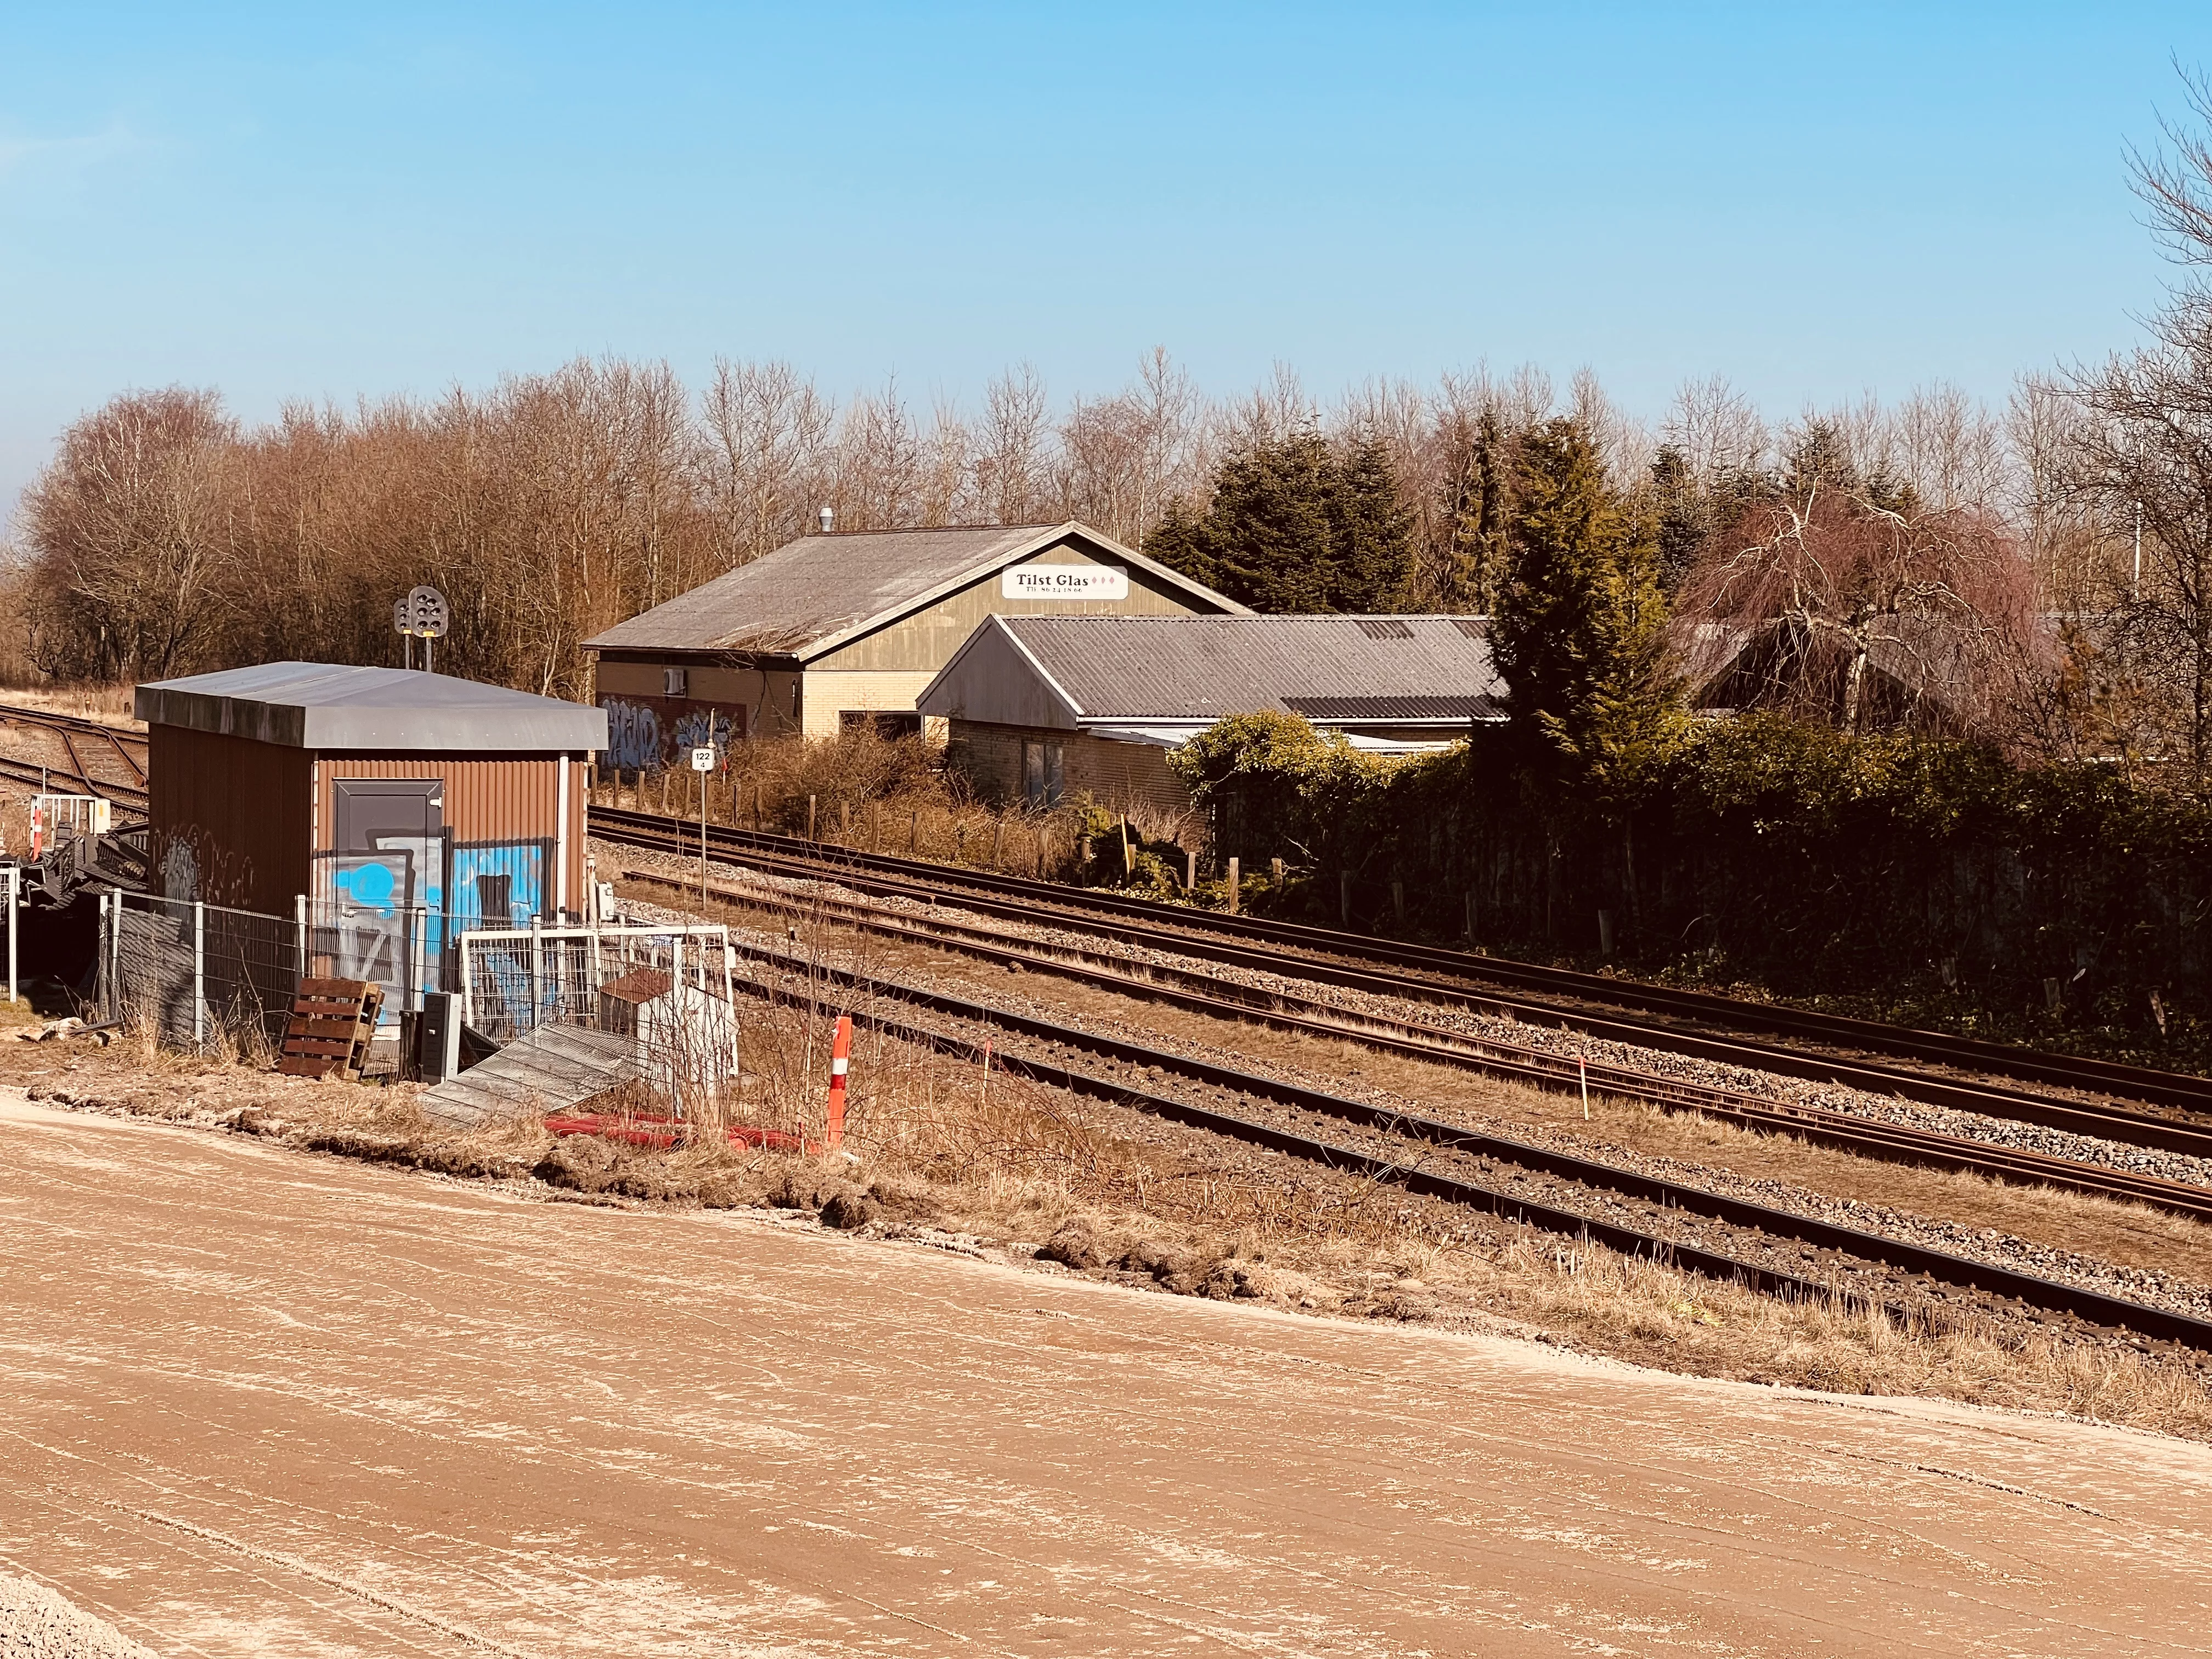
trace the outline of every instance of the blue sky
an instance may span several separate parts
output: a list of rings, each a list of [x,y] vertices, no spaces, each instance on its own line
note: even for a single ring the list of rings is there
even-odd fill
[[[433,392],[605,351],[665,358],[695,380],[714,355],[788,357],[841,395],[895,375],[912,397],[972,398],[1003,365],[1028,359],[1057,396],[1119,386],[1145,349],[1164,343],[1213,392],[1240,392],[1285,360],[1324,396],[1364,377],[1534,361],[1562,378],[1587,364],[1634,410],[1656,416],[1682,377],[1720,372],[1775,410],[1944,379],[2002,398],[2016,370],[2124,346],[2169,278],[2126,189],[2124,152],[2181,104],[2171,60],[2212,62],[2212,7],[1984,5],[793,7],[127,7],[0,3],[0,509],[44,459],[60,426],[121,387],[180,382],[219,386],[242,416],[265,418],[286,398]]]

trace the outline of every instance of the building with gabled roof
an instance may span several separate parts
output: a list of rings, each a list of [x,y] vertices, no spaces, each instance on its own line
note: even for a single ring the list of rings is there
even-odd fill
[[[1244,613],[1234,601],[1079,522],[1060,524],[824,533],[804,537],[584,641],[597,660],[596,696],[613,723],[606,764],[629,769],[660,767],[692,744],[794,733],[821,738],[860,720],[890,732],[921,729],[916,698],[981,621],[993,615],[1192,616]]]
[[[1504,720],[1504,687],[1490,653],[1487,618],[1444,616],[1245,615],[1204,617],[995,617],[985,619],[918,699],[921,713],[948,720],[950,759],[987,798],[1047,804],[1079,792],[1110,805],[1146,805],[1171,813],[1188,810],[1188,798],[1165,763],[1167,754],[1226,715],[1269,710],[1296,714],[1364,750],[1398,754],[1433,748],[1468,733],[1472,724]]]

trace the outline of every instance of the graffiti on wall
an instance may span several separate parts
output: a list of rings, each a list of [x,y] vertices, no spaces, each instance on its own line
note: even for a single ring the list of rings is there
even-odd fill
[[[711,744],[720,749],[745,736],[745,708],[704,703],[684,699],[603,696],[599,704],[609,715],[609,745],[601,760],[605,766],[627,770],[653,771],[679,763],[688,749]]]

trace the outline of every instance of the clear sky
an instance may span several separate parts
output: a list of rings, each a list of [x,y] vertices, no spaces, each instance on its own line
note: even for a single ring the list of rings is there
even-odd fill
[[[1364,377],[1532,361],[1564,377],[1588,364],[1632,410],[1656,416],[1683,376],[1722,372],[1775,411],[1945,378],[1999,398],[2016,370],[2125,345],[2168,278],[2126,190],[2124,154],[2182,103],[2171,61],[2212,62],[2212,4],[1262,5],[799,6],[112,6],[0,0],[0,510],[46,456],[62,424],[126,386],[216,386],[244,416],[265,418],[285,399],[435,392],[604,351],[665,358],[694,381],[715,355],[788,357],[840,394],[896,376],[915,399],[973,398],[1003,365],[1030,360],[1056,396],[1118,387],[1144,349],[1164,343],[1213,392],[1239,392],[1285,360],[1325,397]]]

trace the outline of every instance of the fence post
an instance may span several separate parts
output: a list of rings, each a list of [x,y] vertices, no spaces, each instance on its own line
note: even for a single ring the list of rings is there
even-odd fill
[[[817,799],[816,795],[810,793],[808,799],[806,839],[811,843],[816,838]]]
[[[10,1005],[17,1001],[18,929],[20,903],[21,866],[9,868],[8,965],[8,995]],[[108,905],[108,896],[102,895],[102,920],[106,920]],[[119,893],[115,896],[119,908]]]
[[[1183,885],[1186,895],[1194,892],[1197,878],[1197,852],[1192,849],[1186,849],[1186,857]]]
[[[1227,862],[1227,889],[1226,908],[1229,914],[1236,914],[1238,908],[1240,881],[1240,859],[1232,856]]]
[[[1474,890],[1471,889],[1465,895],[1466,936],[1472,944],[1477,937],[1477,898]]]
[[[535,1030],[539,1021],[539,1014],[542,1005],[544,966],[543,958],[542,916],[534,912],[531,919],[531,965],[530,985],[531,1006],[530,1028]]]
[[[1349,870],[1340,872],[1340,924],[1347,928],[1351,925],[1352,876]]]
[[[297,961],[296,983],[304,981],[308,976],[308,957],[307,901],[306,894],[295,895],[295,948]]]
[[[195,1049],[202,1048],[204,1041],[204,902],[195,900],[193,905],[193,1014]]]

